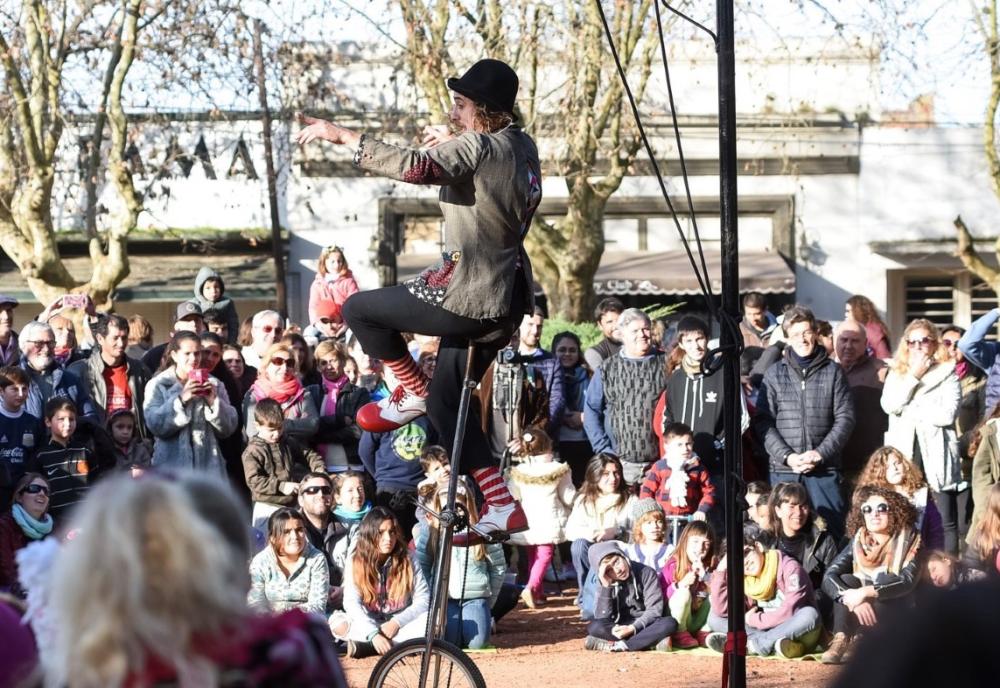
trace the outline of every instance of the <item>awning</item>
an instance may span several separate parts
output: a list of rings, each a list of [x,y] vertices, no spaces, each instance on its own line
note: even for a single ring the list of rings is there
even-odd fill
[[[687,256],[683,251],[655,252],[634,252],[608,251],[603,254],[594,282],[595,293],[600,296],[625,295],[687,295],[700,293],[698,283]],[[779,253],[763,251],[745,251],[739,255],[739,288],[741,292],[756,291],[763,293],[795,293],[795,274]],[[414,276],[437,259],[434,255],[399,255],[397,259],[397,281],[401,282]],[[713,289],[717,293],[721,288],[721,253],[717,250],[705,250],[705,257]]]

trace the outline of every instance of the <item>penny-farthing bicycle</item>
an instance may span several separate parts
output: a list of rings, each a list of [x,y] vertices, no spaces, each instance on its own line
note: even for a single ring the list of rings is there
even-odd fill
[[[487,542],[502,542],[509,538],[508,533],[484,532],[469,524],[467,513],[462,505],[455,505],[459,475],[459,463],[472,393],[477,383],[471,377],[475,346],[470,342],[458,413],[458,420],[451,456],[451,473],[445,506],[439,514],[422,507],[438,520],[440,536],[435,561],[431,600],[425,637],[409,640],[396,645],[378,661],[368,682],[368,688],[485,688],[486,684],[479,669],[460,648],[444,639],[453,533],[466,529],[477,534]]]

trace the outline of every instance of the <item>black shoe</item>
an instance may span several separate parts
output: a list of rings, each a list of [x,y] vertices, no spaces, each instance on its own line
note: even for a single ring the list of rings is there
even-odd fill
[[[373,656],[377,654],[373,643],[361,641],[348,641],[347,646],[347,657],[352,658],[363,658]]]

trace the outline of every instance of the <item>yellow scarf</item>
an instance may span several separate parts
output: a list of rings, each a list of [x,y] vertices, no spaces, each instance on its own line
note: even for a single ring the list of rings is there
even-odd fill
[[[744,591],[747,597],[760,601],[767,601],[773,599],[776,593],[778,571],[780,560],[780,552],[776,549],[767,551],[763,556],[764,560],[762,569],[758,576],[746,576],[744,580]]]

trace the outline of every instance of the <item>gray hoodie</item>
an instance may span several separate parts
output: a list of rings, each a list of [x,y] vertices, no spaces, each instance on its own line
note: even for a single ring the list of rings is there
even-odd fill
[[[196,275],[194,289],[194,298],[187,300],[194,303],[200,307],[204,316],[211,311],[222,315],[227,323],[228,329],[228,343],[235,344],[240,324],[236,308],[232,299],[225,297],[225,284],[220,274],[214,269],[204,265]],[[208,301],[202,293],[205,282],[211,279],[215,279],[219,281],[222,288],[222,295],[218,301]]]
[[[640,563],[628,560],[617,541],[607,541],[593,544],[587,553],[592,570],[598,571],[601,560],[609,555],[620,556],[630,564],[630,576],[624,581],[615,581],[609,586],[601,585],[598,590],[594,616],[595,620],[609,619],[616,624],[632,625],[637,632],[664,616],[664,600],[657,573],[651,568]]]

